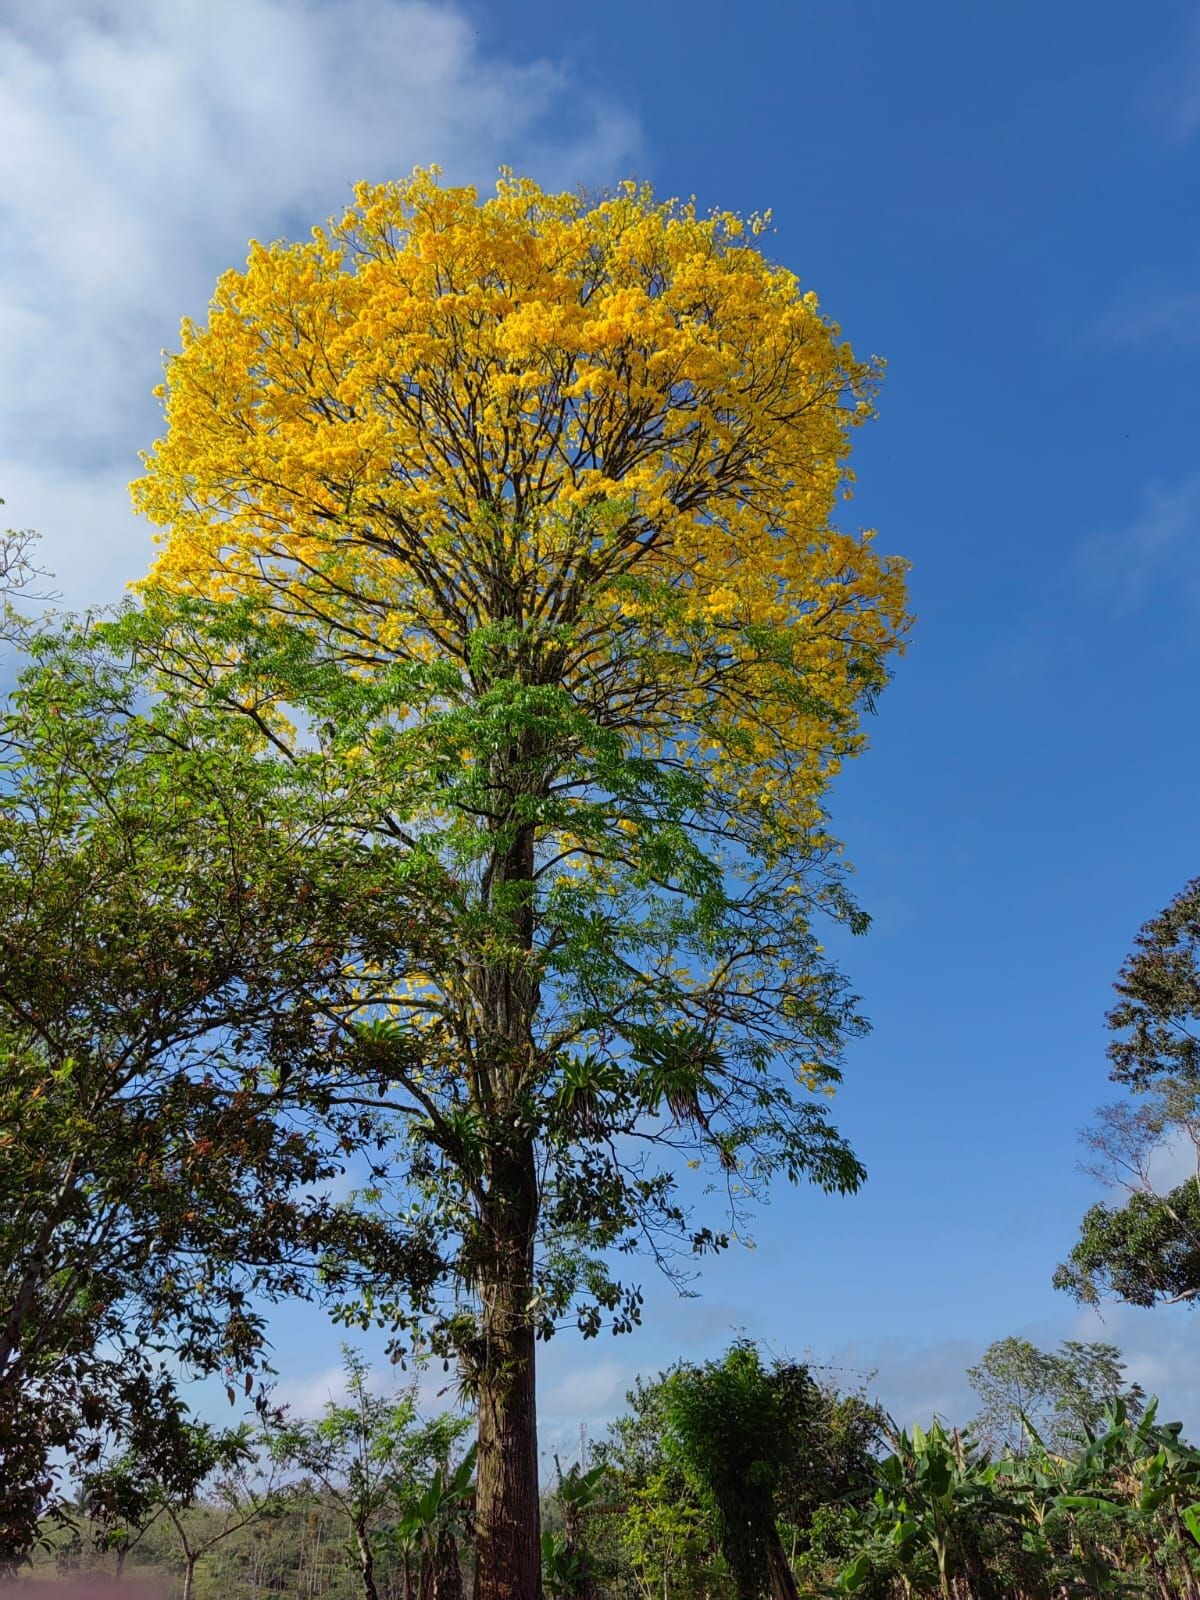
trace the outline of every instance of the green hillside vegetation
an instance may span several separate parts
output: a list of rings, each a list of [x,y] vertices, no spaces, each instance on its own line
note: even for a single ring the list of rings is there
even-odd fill
[[[543,1501],[542,1578],[553,1600],[748,1600],[857,1594],[875,1600],[1058,1600],[1071,1595],[1153,1596],[1158,1600],[1193,1600],[1200,1591],[1200,1453],[1131,1385],[1112,1347],[1070,1344],[1052,1353],[1010,1338],[993,1345],[971,1374],[984,1408],[961,1430],[935,1418],[927,1428],[901,1429],[861,1393],[840,1393],[802,1363],[766,1360],[746,1341],[704,1366],[680,1365],[631,1391],[628,1410],[592,1448],[590,1465],[559,1466]],[[278,1423],[266,1432],[197,1430],[197,1462],[210,1473],[182,1496],[120,1461],[95,1471],[85,1500],[45,1527],[29,1573],[34,1580],[113,1573],[147,1581],[168,1600],[427,1600],[457,1600],[468,1591],[473,1565],[473,1452],[461,1448],[470,1420],[459,1411],[421,1419],[412,1389],[388,1397],[369,1393],[361,1363],[349,1357],[347,1403],[330,1402],[317,1420]],[[979,1441],[998,1429],[1014,1447],[992,1456]]]

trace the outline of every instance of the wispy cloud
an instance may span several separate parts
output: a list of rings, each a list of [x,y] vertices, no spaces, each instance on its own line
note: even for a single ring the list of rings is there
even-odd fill
[[[827,1369],[830,1377],[840,1388],[851,1390],[861,1387],[879,1401],[900,1426],[907,1427],[916,1422],[927,1424],[935,1415],[962,1424],[977,1410],[977,1401],[966,1377],[966,1368],[978,1361],[983,1349],[967,1338],[952,1337],[928,1344],[885,1338],[846,1345],[835,1353]]]
[[[592,1423],[610,1418],[622,1409],[625,1395],[635,1379],[635,1372],[625,1364],[608,1359],[581,1364],[565,1372],[552,1382],[538,1402],[547,1417],[577,1424],[581,1422]]]
[[[996,1329],[996,1339],[1012,1334],[1027,1338],[1042,1349],[1052,1349],[1065,1339],[1114,1343],[1125,1356],[1127,1377],[1160,1397],[1163,1420],[1182,1420],[1191,1438],[1200,1437],[1200,1374],[1194,1360],[1197,1312],[1181,1307],[1141,1310],[1124,1306],[1108,1306],[1100,1310],[1072,1310],[1064,1299],[1061,1315],[1023,1326]],[[935,1414],[960,1425],[972,1419],[980,1403],[965,1374],[980,1359],[986,1346],[958,1336],[926,1344],[883,1339],[844,1347],[833,1360],[833,1376],[846,1372],[844,1387],[851,1387],[854,1373],[870,1374],[867,1391],[876,1396],[901,1426],[928,1422]]]
[[[345,1405],[348,1396],[347,1375],[342,1364],[332,1364],[303,1373],[293,1374],[280,1380],[272,1390],[272,1402],[286,1406],[293,1415],[308,1418],[319,1416],[328,1404]],[[415,1400],[419,1412],[427,1417],[456,1407],[457,1390],[437,1363],[405,1373],[389,1366],[371,1367],[367,1379],[368,1392],[378,1396],[400,1395],[415,1385]]]
[[[879,1400],[900,1426],[929,1422],[935,1415],[961,1425],[975,1416],[980,1403],[965,1374],[982,1356],[988,1340],[952,1334],[931,1342],[884,1337],[849,1343],[832,1352],[798,1352],[845,1392],[860,1389]],[[1183,1421],[1189,1436],[1200,1439],[1200,1372],[1193,1358],[1198,1313],[1184,1306],[1147,1311],[1121,1306],[1078,1311],[1063,1297],[1058,1312],[1033,1323],[995,1329],[996,1339],[1013,1333],[1049,1350],[1067,1338],[1115,1343],[1126,1358],[1128,1377],[1161,1398],[1164,1419]],[[539,1429],[544,1483],[553,1480],[555,1453],[565,1467],[579,1458],[581,1430],[588,1441],[604,1437],[609,1422],[626,1411],[625,1396],[639,1374],[652,1379],[669,1361],[643,1363],[588,1358],[574,1342],[544,1352],[539,1385]],[[345,1399],[344,1374],[335,1365],[285,1380],[275,1392],[300,1415],[316,1416],[330,1399]],[[418,1402],[427,1415],[450,1406],[454,1400],[439,1369],[422,1375]],[[382,1392],[395,1387],[395,1374],[376,1373],[373,1380]]]
[[[129,514],[124,488],[159,421],[150,392],[160,372],[160,351],[176,344],[180,315],[202,315],[217,272],[244,259],[248,238],[298,234],[345,204],[353,181],[400,175],[416,164],[440,163],[450,176],[489,183],[502,163],[564,186],[609,181],[629,169],[639,142],[635,120],[620,105],[589,94],[566,63],[509,60],[486,52],[467,11],[428,0],[128,0],[9,0],[0,16],[0,486],[7,521],[44,530],[48,557],[70,602],[114,593],[147,564],[148,536]]]
[[[277,1404],[285,1405],[292,1414],[306,1418],[317,1417],[328,1404],[343,1404],[347,1396],[346,1374],[340,1365],[332,1365],[306,1374],[292,1376],[281,1381],[273,1392],[272,1398]]]
[[[1124,526],[1094,534],[1080,547],[1079,562],[1086,580],[1113,600],[1119,609],[1128,611],[1142,602],[1157,585],[1166,583],[1193,603],[1200,604],[1200,470],[1173,484],[1154,482],[1146,488],[1139,512]]]
[[[1200,1373],[1195,1358],[1198,1313],[1190,1306],[1162,1307],[1146,1310],[1125,1306],[1112,1306],[1077,1312],[1069,1337],[1114,1343],[1124,1354],[1129,1379],[1139,1382],[1148,1393],[1160,1396],[1162,1420],[1182,1420],[1191,1439],[1200,1438]]]
[[[1154,353],[1190,350],[1200,344],[1200,287],[1182,286],[1169,283],[1157,275],[1145,275],[1126,286],[1085,330],[1083,344],[1086,349]]]
[[[1174,42],[1169,56],[1147,86],[1144,97],[1145,107],[1150,118],[1159,125],[1172,142],[1180,145],[1188,143],[1200,132],[1200,5],[1195,5],[1189,22],[1181,39]]]

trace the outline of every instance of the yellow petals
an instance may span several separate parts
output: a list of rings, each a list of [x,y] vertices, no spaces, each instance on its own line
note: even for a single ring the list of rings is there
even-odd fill
[[[466,660],[470,631],[502,618],[575,629],[582,643],[558,667],[587,704],[596,680],[620,698],[623,671],[664,681],[636,733],[647,748],[702,762],[735,805],[767,805],[809,827],[837,761],[861,747],[856,711],[906,627],[904,568],[830,522],[848,484],[851,433],[870,414],[880,363],[857,361],[810,291],[756,247],[769,217],[708,216],[628,182],[594,205],[505,172],[493,196],[443,184],[433,167],[397,183],[356,186],[354,206],[300,243],[251,244],[245,269],[220,278],[206,326],[185,322],[162,389],[167,423],[133,489],[135,504],[164,533],[150,582],[205,595],[247,594],[345,641],[356,662]]]

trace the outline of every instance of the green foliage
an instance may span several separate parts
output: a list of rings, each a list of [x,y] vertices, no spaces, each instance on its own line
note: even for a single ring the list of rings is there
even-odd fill
[[[1032,1449],[1021,1458],[993,1461],[966,1437],[936,1422],[930,1430],[893,1431],[894,1452],[879,1463],[871,1501],[848,1508],[840,1530],[843,1544],[856,1548],[837,1579],[838,1590],[874,1596],[971,1596],[973,1600],[1046,1600],[1063,1595],[1133,1595],[1153,1592],[1163,1600],[1188,1600],[1195,1593],[1197,1564],[1188,1513],[1200,1488],[1200,1454],[1182,1442],[1179,1424],[1158,1425],[1154,1401],[1137,1420],[1117,1401],[1094,1429],[1085,1427],[1079,1451],[1069,1456],[1049,1451],[1031,1428]]]
[[[1055,1274],[1054,1283],[1084,1302],[1095,1302],[1107,1294],[1140,1306],[1192,1300],[1200,1293],[1200,1175],[1161,1194],[1154,1183],[1150,1157],[1172,1141],[1187,1141],[1200,1152],[1200,879],[1190,881],[1160,914],[1144,924],[1114,986],[1120,998],[1106,1019],[1114,1037],[1108,1048],[1112,1079],[1133,1089],[1135,1103],[1104,1108],[1097,1127],[1085,1133],[1084,1141],[1099,1158],[1094,1174],[1127,1194],[1119,1205],[1096,1204],[1086,1212],[1077,1244]]]
[[[471,1426],[469,1417],[444,1412],[427,1421],[418,1415],[415,1384],[400,1394],[378,1394],[371,1389],[369,1369],[355,1350],[344,1348],[346,1403],[329,1400],[319,1418],[286,1420],[269,1437],[273,1459],[310,1477],[342,1514],[366,1600],[376,1600],[376,1556],[381,1547],[400,1557],[406,1571],[413,1562],[422,1573],[457,1571],[457,1542],[473,1492],[474,1450],[459,1456],[459,1442]]]
[[[1110,1344],[1064,1341],[1055,1352],[1042,1351],[1026,1340],[1012,1337],[990,1344],[979,1364],[966,1373],[984,1406],[972,1425],[972,1435],[993,1454],[1024,1454],[1032,1428],[1050,1450],[1061,1452],[1078,1446],[1114,1401],[1121,1400],[1134,1418],[1140,1414],[1144,1393],[1139,1385],[1126,1383],[1120,1350]]]
[[[553,681],[525,682],[528,658],[554,652],[541,623],[487,627],[472,635],[469,674],[446,660],[397,664],[360,677],[323,658],[303,628],[257,622],[248,608],[152,598],[148,611],[125,618],[121,639],[199,701],[243,718],[281,767],[313,762],[339,790],[338,829],[371,843],[380,880],[361,927],[362,1003],[343,1012],[345,1073],[371,1082],[370,1096],[343,1082],[331,1094],[395,1140],[387,1181],[398,1205],[444,1239],[446,1276],[472,1286],[488,1271],[500,1211],[511,1210],[506,1184],[536,1146],[539,1176],[535,1279],[526,1298],[543,1338],[569,1318],[586,1334],[631,1328],[640,1316],[641,1287],[613,1271],[621,1257],[643,1247],[677,1277],[699,1253],[722,1247],[771,1177],[810,1178],[832,1191],[856,1189],[864,1172],[829,1122],[824,1094],[837,1083],[843,1041],[862,1030],[854,998],[823,956],[813,923],[824,914],[863,925],[846,894],[834,853],[817,828],[783,857],[749,817],[727,838],[700,779],[682,759],[657,759]],[[368,1312],[471,1371],[479,1356],[479,1328],[462,1296],[440,1317],[381,1284]],[[715,1224],[694,1225],[679,1185],[687,1157],[728,1205]],[[279,723],[281,705],[305,728],[302,740]],[[506,1037],[520,1010],[525,1037]]]
[[[263,1514],[243,1520],[240,1514],[250,1509],[243,1498],[235,1507],[217,1484],[205,1486],[192,1503],[178,1511],[179,1532],[164,1515],[151,1522],[128,1552],[123,1571],[131,1586],[178,1599],[187,1575],[184,1543],[201,1552],[193,1576],[194,1600],[249,1600],[266,1595],[286,1596],[290,1600],[359,1600],[363,1587],[356,1557],[347,1540],[345,1516],[320,1488],[299,1479],[277,1494]],[[47,1530],[46,1547],[34,1552],[31,1576],[39,1581],[55,1575],[113,1573],[120,1553],[96,1548],[99,1529],[78,1506],[72,1508],[73,1522]],[[419,1600],[422,1571],[414,1553],[409,1553],[406,1581],[405,1552],[388,1540],[386,1526],[376,1542],[376,1577],[380,1595],[392,1600]],[[450,1592],[443,1582],[437,1600]]]
[[[1194,1299],[1200,1291],[1200,1188],[1193,1179],[1163,1195],[1136,1192],[1116,1208],[1100,1202],[1088,1209],[1082,1221],[1079,1238],[1066,1262],[1055,1269],[1054,1284],[1089,1304],[1108,1294],[1139,1307]]]
[[[1069,1596],[1154,1594],[1158,1600],[1193,1600],[1200,1588],[1200,1454],[1183,1441],[1179,1424],[1160,1424],[1155,1401],[1127,1406],[1119,1397],[1096,1411],[1096,1395],[1123,1382],[1123,1362],[1109,1346],[1061,1347],[1047,1369],[1054,1381],[1041,1410],[1062,1433],[1061,1448],[1052,1448],[1026,1412],[1021,1454],[989,1455],[972,1437],[937,1420],[928,1428],[899,1429],[857,1396],[838,1396],[816,1384],[805,1368],[789,1362],[765,1366],[754,1347],[742,1341],[719,1362],[677,1368],[630,1394],[631,1408],[599,1451],[618,1518],[597,1518],[604,1593],[684,1600],[750,1594],[853,1594],[880,1600],[1061,1600]],[[1028,1353],[1000,1340],[982,1364],[1007,1404],[1008,1361],[1028,1377]]]
[[[81,1506],[90,1520],[93,1540],[101,1551],[117,1551],[119,1573],[129,1554],[164,1515],[174,1529],[184,1567],[184,1600],[190,1600],[197,1564],[203,1556],[262,1517],[279,1513],[288,1498],[271,1477],[259,1475],[260,1449],[249,1424],[221,1431],[205,1423],[186,1423],[178,1430],[170,1456],[160,1450],[156,1456],[129,1451],[84,1472],[79,1481]],[[215,1516],[198,1525],[185,1514],[206,1493]]]
[[[1200,1077],[1200,880],[1191,880],[1162,912],[1144,924],[1114,986],[1120,998],[1106,1019],[1115,1036],[1108,1050],[1114,1080],[1139,1088],[1165,1078],[1178,1078],[1195,1083]]]
[[[670,1376],[666,1401],[667,1432],[714,1508],[720,1549],[741,1596],[751,1600],[766,1588],[771,1552],[778,1539],[775,1502],[784,1468],[795,1446],[790,1417],[779,1388],[751,1343],[734,1344],[721,1362],[711,1362],[700,1368],[681,1367]]]
[[[597,1564],[588,1546],[586,1527],[590,1517],[599,1509],[606,1506],[609,1473],[603,1461],[587,1471],[576,1462],[564,1475],[555,1457],[558,1474],[554,1496],[555,1508],[562,1522],[561,1533],[544,1527],[541,1538],[543,1585],[551,1600],[591,1600],[597,1593]]]
[[[335,801],[315,768],[263,762],[248,725],[176,699],[150,696],[147,676],[105,627],[70,624],[29,641],[32,657],[0,719],[0,1473],[0,1565],[22,1558],[54,1493],[54,1452],[66,1451],[87,1468],[113,1433],[144,1454],[155,1428],[172,1449],[182,1415],[161,1361],[169,1353],[194,1373],[221,1372],[249,1388],[264,1365],[264,1305],[286,1294],[338,1296],[358,1282],[427,1271],[428,1249],[420,1238],[330,1202],[325,1189],[344,1169],[347,1128],[321,1106],[298,1062],[328,1055],[321,1011],[347,984],[341,952],[352,945],[352,920],[369,886],[369,859],[320,828]]]
[[[928,1429],[892,1430],[893,1453],[878,1463],[874,1498],[858,1512],[857,1526],[862,1547],[840,1576],[839,1587],[853,1593],[885,1573],[894,1575],[912,1590],[951,1595],[951,1580],[959,1573],[991,1595],[982,1553],[982,1531],[989,1519],[1014,1517],[1017,1509],[997,1485],[998,1469],[978,1455],[967,1438],[937,1421]]]
[[[640,1589],[655,1594],[758,1592],[767,1581],[783,1581],[782,1528],[802,1565],[807,1565],[822,1508],[863,1489],[882,1420],[879,1410],[855,1395],[842,1396],[818,1383],[805,1365],[782,1360],[765,1366],[756,1347],[745,1340],[733,1346],[722,1361],[699,1367],[682,1365],[630,1392],[630,1413],[617,1421],[596,1454],[608,1470],[609,1493],[620,1515],[592,1524],[603,1536],[607,1572],[627,1571]]]

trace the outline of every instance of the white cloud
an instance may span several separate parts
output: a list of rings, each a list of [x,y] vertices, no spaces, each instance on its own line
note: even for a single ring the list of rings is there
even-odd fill
[[[1197,1311],[1190,1306],[1160,1307],[1146,1310],[1118,1305],[1079,1311],[1068,1336],[1080,1340],[1101,1341],[1115,1344],[1124,1353],[1128,1378],[1141,1383],[1147,1393],[1160,1396],[1160,1416],[1163,1421],[1182,1420],[1186,1435],[1194,1441],[1200,1439],[1200,1369],[1196,1364]]]
[[[332,1365],[313,1372],[284,1379],[273,1389],[272,1400],[286,1407],[295,1415],[306,1418],[317,1417],[329,1403],[344,1404],[347,1393],[345,1372],[340,1365]]]
[[[131,518],[124,489],[159,422],[150,391],[160,375],[160,350],[175,345],[181,315],[201,316],[218,272],[244,259],[248,238],[298,234],[344,205],[353,181],[400,175],[419,164],[439,163],[450,177],[489,183],[505,163],[562,186],[609,181],[627,171],[637,144],[637,128],[626,110],[588,94],[562,65],[546,61],[516,62],[486,53],[467,12],[428,0],[64,0],[10,0],[0,15],[0,488],[8,523],[42,528],[48,559],[69,602],[112,596],[147,564],[148,532]]]
[[[1155,1192],[1162,1194],[1197,1176],[1197,1151],[1187,1134],[1181,1132],[1152,1151],[1148,1165],[1148,1179]]]
[[[1156,582],[1167,581],[1174,592],[1200,604],[1200,470],[1176,483],[1154,482],[1146,488],[1138,514],[1124,527],[1102,532],[1085,541],[1080,551],[1080,563],[1086,577],[1098,589],[1114,598],[1120,609],[1128,610],[1140,603]]]
[[[607,1420],[624,1409],[625,1395],[634,1382],[634,1371],[620,1362],[602,1360],[581,1365],[566,1372],[554,1382],[539,1399],[539,1407],[549,1418],[564,1419],[574,1423]]]
[[[381,1396],[403,1394],[415,1382],[415,1396],[418,1413],[427,1416],[454,1409],[457,1398],[456,1386],[437,1363],[405,1371],[387,1365],[370,1367],[366,1385],[370,1393]],[[345,1404],[348,1395],[347,1378],[344,1367],[339,1363],[283,1378],[272,1388],[273,1403],[286,1406],[296,1416],[308,1418],[319,1416],[328,1403]]]
[[[1127,285],[1086,331],[1083,344],[1093,349],[1141,352],[1177,352],[1193,348],[1200,343],[1200,288],[1175,286],[1157,275],[1146,274]]]

